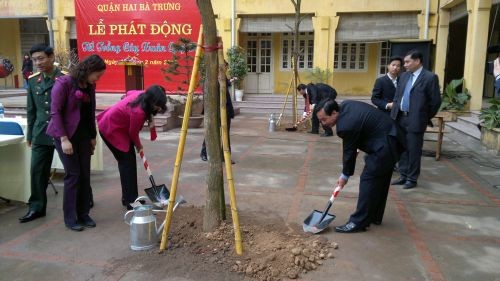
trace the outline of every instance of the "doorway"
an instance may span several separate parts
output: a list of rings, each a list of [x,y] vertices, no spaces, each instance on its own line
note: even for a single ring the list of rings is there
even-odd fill
[[[246,93],[268,94],[272,93],[273,86],[272,63],[272,41],[270,33],[259,34],[250,32],[246,43],[248,72],[244,82],[244,89]]]

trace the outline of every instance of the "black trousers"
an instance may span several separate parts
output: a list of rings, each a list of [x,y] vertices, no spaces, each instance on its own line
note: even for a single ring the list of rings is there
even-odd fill
[[[389,143],[384,148],[373,154],[370,154],[365,157],[365,165],[362,173],[360,177],[359,195],[356,210],[350,217],[350,221],[363,227],[367,226],[374,221],[382,221],[385,209],[388,193],[394,165],[397,161],[392,152]]]
[[[90,138],[86,138],[79,141],[71,141],[73,148],[73,154],[69,155],[63,153],[60,139],[55,139],[55,146],[58,152],[60,159],[63,164],[65,170],[64,185],[63,210],[64,214],[64,223],[69,226],[77,223],[78,219],[88,216],[90,208],[90,163],[92,151]]]
[[[318,111],[317,108],[318,107],[315,107],[312,113],[311,122],[312,129],[311,130],[312,133],[319,133],[319,128],[320,122],[316,115]],[[331,127],[326,126],[322,126],[325,132],[325,134],[329,135],[333,135],[333,131]]]
[[[227,118],[227,122],[228,138],[229,149],[231,153],[231,143],[229,134],[230,132],[231,122],[231,118]],[[207,155],[206,142],[204,138],[200,154],[200,156],[204,156],[207,157]]]
[[[423,139],[424,133],[407,132],[409,131],[407,129],[410,121],[409,118],[404,116],[400,116],[397,123],[406,136],[406,145],[407,149],[402,153],[401,158],[398,164],[401,177],[413,182],[417,182],[420,173],[421,161],[422,150],[423,144]]]
[[[122,191],[122,204],[125,205],[133,203],[137,199],[138,195],[137,173],[136,158],[134,147],[133,143],[130,143],[129,151],[125,152],[119,150],[106,140],[101,133],[101,136],[104,142],[110,150],[117,161],[118,162],[118,166]]]
[[[42,213],[46,213],[47,201],[47,196],[46,191],[50,175],[50,171],[55,147],[51,145],[44,145],[32,144],[31,153],[30,179],[31,181],[31,194],[29,200],[29,209],[36,212]]]

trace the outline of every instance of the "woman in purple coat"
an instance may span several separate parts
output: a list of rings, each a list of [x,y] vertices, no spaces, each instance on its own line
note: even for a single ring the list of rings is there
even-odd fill
[[[96,145],[96,135],[95,110],[96,106],[95,91],[95,84],[105,72],[106,65],[103,59],[97,55],[91,55],[80,62],[70,74],[59,78],[52,89],[51,106],[51,118],[46,133],[54,138],[55,146],[65,169],[63,209],[65,226],[74,231],[81,231],[86,227],[93,227],[97,225],[89,215],[90,205],[90,160]]]

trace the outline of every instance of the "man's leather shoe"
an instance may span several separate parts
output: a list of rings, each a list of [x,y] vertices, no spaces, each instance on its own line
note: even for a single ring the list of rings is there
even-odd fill
[[[376,225],[381,225],[382,221],[380,220],[375,220],[371,222]]]
[[[83,217],[79,219],[79,224],[80,224],[85,227],[90,228],[96,227],[96,223],[95,222],[91,217],[87,215],[88,216]]]
[[[66,225],[67,228],[73,231],[78,231],[78,232],[83,230],[84,228],[85,227],[79,224],[74,224],[72,225]]]
[[[406,183],[408,181],[404,178],[400,178],[396,180],[392,182],[391,181],[391,185],[402,185]]]
[[[19,219],[20,223],[25,223],[34,220],[38,218],[46,216],[45,215],[45,213],[33,211],[31,209],[26,215],[20,218]]]
[[[313,134],[319,134],[319,132],[317,131],[308,131],[308,133]]]
[[[203,161],[207,161],[208,160],[206,155],[202,155],[204,154],[200,155],[201,160]]]
[[[323,133],[319,136],[324,137],[328,137],[333,136],[333,134],[327,133]]]
[[[411,189],[417,186],[417,183],[415,182],[410,181],[406,181],[404,184],[403,189]]]
[[[361,227],[352,222],[349,222],[344,225],[335,227],[335,231],[337,232],[344,233],[353,233],[362,231],[366,231],[366,229],[365,227]]]

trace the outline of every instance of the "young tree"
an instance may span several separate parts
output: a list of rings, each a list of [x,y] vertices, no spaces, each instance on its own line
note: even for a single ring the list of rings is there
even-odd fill
[[[208,232],[213,231],[220,223],[223,218],[221,210],[225,203],[223,199],[223,181],[221,141],[221,137],[219,128],[220,124],[220,112],[219,89],[217,81],[218,76],[217,45],[217,33],[215,19],[211,2],[210,0],[197,0],[197,4],[202,18],[205,50],[204,57],[206,76],[203,88],[205,95],[204,99],[205,103],[204,107],[205,121],[205,134],[209,159],[208,164],[208,174],[207,179],[208,191],[205,206],[203,224],[203,231]]]
[[[298,83],[298,59],[300,54],[299,45],[299,29],[300,23],[302,19],[300,15],[301,0],[290,0],[294,6],[295,12],[294,37],[293,41],[292,60],[294,80],[294,89],[297,89]],[[298,95],[294,94],[292,119],[294,123],[298,121],[297,112],[297,96]]]

